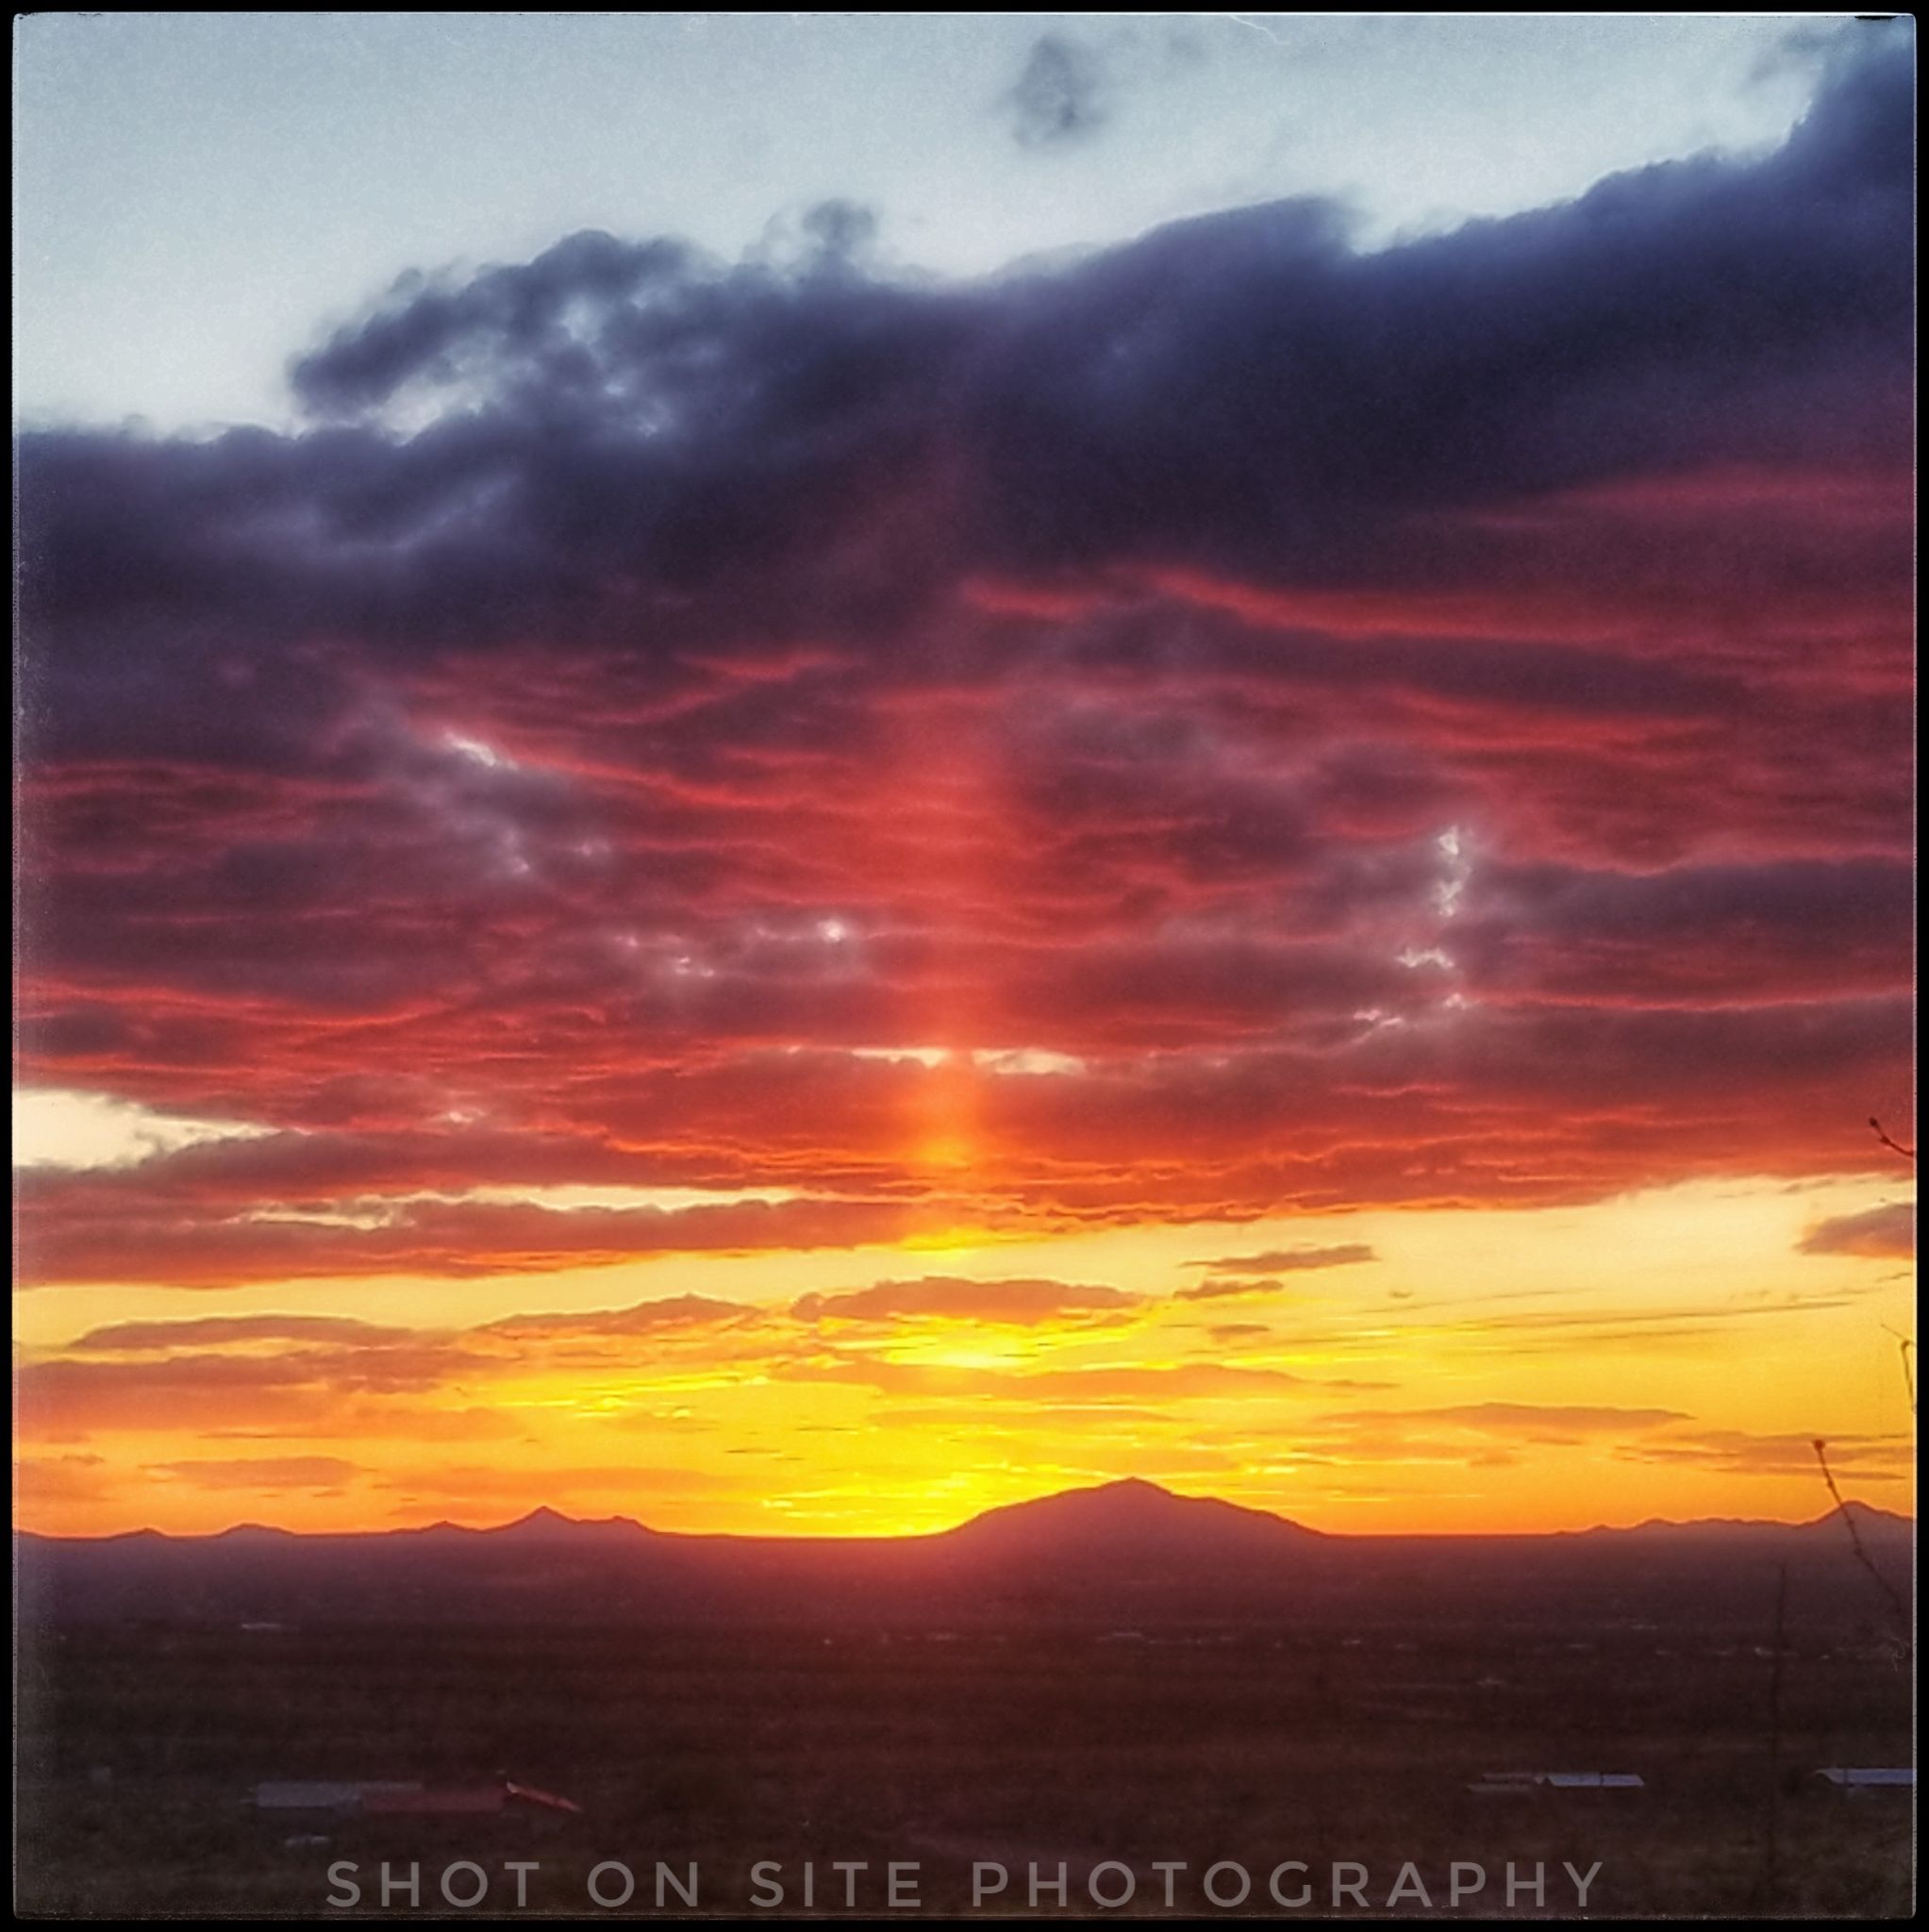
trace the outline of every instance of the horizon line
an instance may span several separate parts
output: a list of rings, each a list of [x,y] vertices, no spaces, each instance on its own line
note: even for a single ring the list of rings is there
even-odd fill
[[[474,1535],[493,1535],[545,1519],[574,1529],[624,1524],[654,1536],[688,1541],[764,1541],[807,1543],[916,1543],[949,1535],[997,1513],[1124,1488],[1150,1490],[1176,1502],[1217,1504],[1327,1540],[1345,1542],[1405,1541],[1528,1541],[1657,1528],[1728,1526],[1795,1530],[1818,1527],[1857,1510],[1915,1528],[1917,1516],[1852,1496],[1815,1516],[1800,1518],[1724,1516],[1673,1518],[1651,1515],[1630,1523],[1604,1522],[1537,1530],[1325,1530],[1264,1507],[1213,1494],[1190,1494],[1143,1477],[1129,1476],[1039,1492],[1006,1503],[987,1505],[940,1528],[909,1531],[686,1530],[658,1528],[639,1517],[617,1514],[580,1516],[541,1502],[507,1520],[476,1524],[442,1517],[428,1522],[391,1524],[354,1528],[297,1529],[250,1517],[212,1530],[171,1531],[148,1524],[98,1532],[52,1532],[16,1521],[12,1535],[62,1543],[103,1542],[143,1536],[179,1542],[213,1541],[248,1530],[303,1540],[420,1534],[444,1529]]]

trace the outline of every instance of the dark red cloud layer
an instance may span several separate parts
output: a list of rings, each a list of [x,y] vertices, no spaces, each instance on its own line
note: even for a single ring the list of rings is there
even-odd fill
[[[1767,158],[1683,160],[1604,182],[1578,202],[1362,255],[1330,208],[1302,201],[1196,219],[1072,265],[961,288],[910,284],[873,267],[850,211],[826,213],[801,259],[723,267],[678,244],[579,234],[525,265],[407,282],[293,367],[313,427],[190,439],[59,429],[21,441],[25,708],[22,1060],[27,1079],[279,1130],[102,1174],[37,1175],[23,1201],[27,1275],[222,1283],[310,1273],[550,1268],[660,1250],[849,1245],[961,1219],[1007,1227],[1403,1204],[1565,1201],[1698,1174],[1865,1167],[1864,1116],[1907,1110],[1911,1013],[1912,54],[1874,32],[1846,42],[1805,121]],[[778,1201],[576,1209],[465,1193],[577,1185],[791,1190]]]

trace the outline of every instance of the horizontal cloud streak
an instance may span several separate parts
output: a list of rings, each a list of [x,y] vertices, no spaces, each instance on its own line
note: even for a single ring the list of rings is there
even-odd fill
[[[1347,1243],[1269,1251],[1187,1263],[1189,1267],[1206,1269],[1220,1275],[1272,1275],[1291,1272],[1351,1265],[1375,1260],[1377,1257],[1372,1246],[1364,1243]]]

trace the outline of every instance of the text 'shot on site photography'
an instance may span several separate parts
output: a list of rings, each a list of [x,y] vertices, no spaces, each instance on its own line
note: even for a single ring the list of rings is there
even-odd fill
[[[33,1920],[1890,1920],[1915,1908],[1915,21],[1891,14],[32,12],[15,19],[14,1910]]]

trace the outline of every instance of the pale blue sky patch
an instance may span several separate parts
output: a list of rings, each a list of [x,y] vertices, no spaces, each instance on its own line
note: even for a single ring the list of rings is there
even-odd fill
[[[817,202],[840,197],[876,210],[881,256],[900,271],[973,276],[1042,253],[1103,246],[1179,216],[1297,193],[1339,196],[1369,241],[1572,196],[1605,174],[1705,148],[1764,148],[1785,135],[1813,87],[1815,28],[1846,16],[1571,17],[1164,15],[677,15],[385,12],[252,16],[230,13],[39,14],[16,23],[16,390],[25,420],[108,423],[141,415],[162,430],[230,421],[289,422],[286,360],[410,268],[526,258],[564,233],[676,234],[734,258]],[[1077,87],[1076,139],[1022,140],[1011,100],[1044,41],[1069,50]]]

